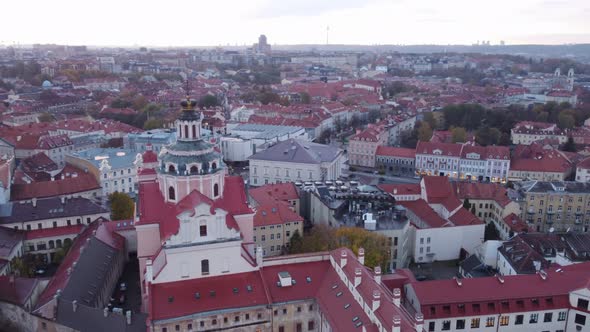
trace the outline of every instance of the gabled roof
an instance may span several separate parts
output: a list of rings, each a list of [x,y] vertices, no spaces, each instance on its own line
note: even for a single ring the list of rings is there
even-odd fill
[[[455,157],[461,157],[461,151],[463,146],[462,144],[444,143],[425,142],[419,141],[416,148],[416,154],[422,154],[435,155],[434,151],[441,151],[440,156]]]
[[[186,211],[192,210],[198,205],[202,203],[206,204],[210,207],[212,214],[218,208],[227,211],[226,222],[227,227],[237,230],[240,230],[233,216],[237,215],[254,213],[248,205],[244,187],[243,179],[239,176],[229,176],[225,178],[223,197],[214,201],[199,192],[195,190],[185,197],[177,204],[165,202],[164,198],[159,188],[158,182],[154,181],[148,181],[140,183],[138,208],[140,220],[136,225],[159,223],[160,235],[163,240],[167,239],[172,235],[177,234],[179,229],[179,223],[177,216]]]
[[[461,280],[461,285],[452,279],[416,282],[411,283],[422,307],[422,312],[426,319],[460,316],[489,315],[504,312],[513,312],[536,311],[561,309],[569,307],[569,292],[581,288],[586,288],[588,284],[588,276],[590,272],[590,266],[588,262],[575,265],[571,270],[569,266],[560,268],[562,272],[557,272],[553,269],[547,271],[547,275],[544,280],[539,274],[503,276],[501,280],[496,277],[466,278]],[[463,311],[459,312],[458,304],[464,304]],[[443,305],[449,305],[449,311],[445,312]],[[478,311],[474,308],[473,304],[477,304]]]
[[[286,201],[295,200],[299,199],[299,195],[295,186],[291,181],[286,183],[268,184],[263,186],[249,189],[248,193],[253,200],[257,203],[261,205],[270,203],[275,200]]]
[[[258,306],[265,306],[269,304],[262,276],[258,271],[254,271],[206,278],[202,278],[164,283],[151,284],[151,319],[155,321],[170,318],[186,316],[196,313],[214,311],[224,309],[253,307]],[[248,285],[252,290],[248,292]],[[235,287],[238,293],[233,292]]]
[[[331,146],[309,142],[294,139],[290,139],[278,143],[266,149],[251,156],[249,159],[254,160],[263,160],[279,162],[286,162],[312,164],[319,164],[323,162],[331,162],[337,158],[341,151],[337,148]]]
[[[23,306],[32,294],[35,288],[37,287],[38,281],[36,278],[26,278],[10,276],[0,276],[0,301],[11,303],[19,306]]]
[[[304,222],[303,218],[293,211],[287,203],[283,201],[278,201],[276,200],[272,203],[266,203],[257,207],[256,212],[254,216],[254,227],[257,227],[269,225],[283,224],[293,222]]]

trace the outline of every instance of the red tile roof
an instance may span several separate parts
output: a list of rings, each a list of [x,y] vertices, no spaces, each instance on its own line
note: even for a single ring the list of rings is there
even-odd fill
[[[441,150],[441,156],[460,157],[461,155],[461,151],[463,146],[462,144],[444,143],[425,142],[419,141],[416,148],[416,154],[434,154],[434,150]]]
[[[173,235],[178,233],[179,227],[179,223],[177,216],[184,211],[191,210],[200,203],[204,203],[210,206],[213,214],[215,208],[220,208],[229,212],[226,218],[226,225],[232,229],[239,230],[237,223],[232,215],[248,214],[253,212],[248,205],[243,183],[243,179],[239,176],[229,176],[225,178],[225,183],[223,197],[214,201],[199,192],[195,190],[185,197],[178,204],[167,203],[159,189],[159,184],[155,181],[148,181],[140,183],[139,196],[139,205],[140,221],[136,224],[152,224],[156,223],[160,225],[160,234],[162,239],[166,239]]]
[[[461,207],[454,214],[449,217],[449,220],[456,226],[481,225],[485,222],[482,221],[474,215],[469,211],[468,210]]]
[[[82,231],[83,227],[82,225],[77,225],[57,227],[38,229],[31,230],[26,232],[26,237],[25,235],[26,240],[31,240],[35,239],[56,237],[60,236],[69,235],[73,238],[75,237]]]
[[[251,188],[248,192],[251,198],[259,204],[268,204],[275,200],[287,201],[291,200],[295,200],[299,199],[299,195],[296,186],[291,182],[286,183],[270,184],[255,188]]]
[[[254,216],[254,227],[258,227],[262,226],[271,225],[282,224],[299,221],[300,222],[304,222],[303,218],[293,211],[291,209],[287,202],[280,201],[274,201],[274,203],[266,203],[257,207],[256,212]]]
[[[507,195],[507,192],[504,186],[496,183],[485,183],[473,182],[455,181],[451,183],[453,187],[453,191],[458,198],[463,199],[490,200],[495,201],[502,206],[505,206],[511,202]]]
[[[501,313],[533,311],[538,311],[569,307],[569,292],[581,288],[588,288],[590,263],[582,263],[570,270],[568,266],[561,268],[563,272],[548,271],[546,279],[541,278],[539,274],[506,276],[502,277],[503,283],[496,277],[469,278],[461,279],[460,287],[454,279],[416,282],[410,284],[415,291],[419,299],[425,319],[429,319],[458,316],[464,316],[487,315]],[[473,304],[479,304],[479,311],[475,310]],[[443,305],[450,305],[449,311],[444,309]],[[456,304],[464,304],[463,311]],[[551,298],[551,303],[546,299]],[[507,305],[501,303],[506,301]]]
[[[377,148],[376,155],[379,156],[386,156],[404,158],[415,159],[415,155],[416,151],[415,149],[403,148],[384,146],[380,146]]]
[[[563,153],[554,149],[547,149],[537,144],[533,143],[530,145],[518,145],[515,149],[511,160],[510,171],[517,171],[542,172],[548,172],[563,173],[568,171],[573,167],[569,159],[565,157]]]
[[[421,189],[419,184],[378,184],[377,187],[385,192],[390,193],[396,195],[421,195]]]
[[[70,176],[63,179],[57,179],[54,181],[44,181],[29,183],[12,184],[11,200],[15,201],[31,199],[32,198],[43,198],[73,194],[82,193],[100,189],[100,185],[94,175],[76,169],[77,176],[75,177]]]
[[[8,302],[20,306],[24,306],[27,300],[32,294],[36,286],[37,286],[38,280],[34,278],[25,278],[9,276],[0,276],[0,301],[4,302]]]
[[[151,319],[156,320],[186,316],[199,312],[207,312],[224,309],[252,307],[257,306],[265,306],[269,304],[261,274],[257,271],[235,274],[165,283],[151,284]],[[248,293],[247,286],[251,286],[252,291]],[[238,293],[234,293],[233,288],[237,288]],[[199,299],[196,298],[196,293],[199,293]]]
[[[512,213],[503,218],[504,223],[514,232],[517,233],[526,232],[528,231],[528,227],[526,223],[517,215],[513,213]]]
[[[433,228],[450,226],[449,222],[441,217],[429,206],[427,202],[422,199],[420,199],[413,201],[403,201],[397,202],[405,208],[411,211],[419,218],[428,225]]]
[[[453,188],[452,188],[448,177],[442,176],[425,176],[422,178],[422,182],[426,191],[426,201],[431,204],[441,204],[448,199],[448,197],[454,196]]]

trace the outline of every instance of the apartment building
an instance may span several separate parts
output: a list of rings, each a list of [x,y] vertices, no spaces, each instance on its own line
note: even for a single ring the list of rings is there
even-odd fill
[[[587,232],[590,224],[590,185],[586,183],[559,181],[550,182],[542,181],[524,181],[517,188],[518,195],[517,200],[521,207],[521,218],[526,221],[530,228],[536,231],[543,232],[548,232],[552,231],[561,232],[572,231]]]

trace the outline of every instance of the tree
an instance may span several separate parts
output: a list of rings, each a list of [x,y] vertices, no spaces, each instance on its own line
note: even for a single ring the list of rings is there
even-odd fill
[[[429,141],[432,137],[433,131],[429,123],[426,122],[422,122],[418,130],[418,139],[425,142]]]
[[[54,120],[53,116],[49,113],[48,112],[44,112],[39,115],[38,120],[40,122],[52,122]]]
[[[202,109],[210,108],[218,106],[220,106],[220,104],[216,96],[208,94],[206,94],[200,98],[198,102],[198,106]]]
[[[362,228],[352,227],[342,227],[337,229],[336,234],[338,246],[344,246],[352,250],[358,256],[358,248],[364,248],[365,252],[365,265],[371,267],[379,266],[386,271],[389,264],[390,258],[391,247],[388,243],[387,239],[384,235],[368,231]]]
[[[150,130],[160,128],[164,127],[163,126],[163,120],[159,119],[150,119],[145,122],[143,128],[145,130]]]
[[[134,202],[126,193],[115,192],[109,195],[109,201],[111,205],[111,220],[119,220],[132,219],[134,212]]]
[[[483,146],[492,145],[498,144],[501,135],[500,131],[496,128],[491,128],[488,126],[484,126],[477,130],[476,135],[476,142],[481,145]]]
[[[33,277],[35,271],[34,267],[35,265],[34,260],[35,262],[35,257],[30,254],[26,254],[20,257],[16,257],[10,262],[11,268],[18,276],[25,277]]]
[[[294,254],[303,252],[303,239],[300,234],[298,230],[295,230],[289,241],[289,253]]]
[[[306,104],[310,104],[311,100],[310,94],[306,92],[302,92],[299,94],[300,96],[301,103]]]
[[[422,122],[424,123],[428,123],[429,124],[431,128],[437,128],[437,121],[432,112],[426,112],[428,113],[424,113],[423,116]]]
[[[572,136],[569,136],[567,141],[564,145],[563,147],[563,151],[570,152],[577,152],[577,149],[574,140]]]
[[[454,143],[458,143],[458,142],[462,143],[466,142],[467,134],[465,129],[461,127],[453,127],[451,128],[452,138],[452,142]]]
[[[558,126],[562,129],[570,129],[574,127],[575,125],[575,119],[571,112],[572,111],[561,111],[558,116]]]
[[[464,202],[463,203],[463,208],[467,209],[468,210],[470,209],[471,205],[468,198],[465,198]]]

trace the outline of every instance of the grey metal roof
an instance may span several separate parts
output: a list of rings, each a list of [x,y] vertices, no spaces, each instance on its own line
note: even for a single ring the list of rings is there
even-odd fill
[[[331,162],[337,158],[341,154],[341,150],[331,146],[293,139],[289,139],[278,143],[261,152],[255,154],[248,159],[255,160],[264,160],[280,162],[287,162],[311,164],[319,164],[323,162]]]
[[[129,149],[123,149],[111,148],[107,149],[101,148],[94,148],[72,153],[72,156],[89,161],[91,163],[99,169],[102,160],[106,159],[111,166],[116,169],[134,167],[133,161],[134,162],[138,153]]]
[[[113,332],[117,331],[126,332],[146,332],[146,322],[147,314],[141,313],[133,313],[131,316],[131,324],[126,324],[126,317],[120,314],[109,312],[105,318],[103,308],[97,308],[91,307],[78,303],[76,311],[74,313],[72,302],[61,298],[58,301],[56,321],[60,324],[74,329],[79,331],[90,332],[102,332],[106,331]]]
[[[582,183],[570,181],[525,181],[520,184],[520,188],[525,192],[542,193],[548,192],[555,193],[590,193],[590,183]]]
[[[302,127],[292,126],[271,125],[255,124],[240,124],[233,128],[232,131],[246,131],[255,132],[259,133],[251,138],[258,139],[271,139],[276,137],[283,136],[289,134],[295,133],[303,129]]]
[[[74,269],[71,273],[70,278],[66,286],[62,291],[61,295],[64,299],[72,301],[76,300],[81,304],[92,306],[96,306],[98,292],[102,291],[105,285],[110,268],[116,261],[118,255],[123,254],[93,236],[87,241]]]
[[[63,204],[59,198],[50,198],[46,199],[38,199],[34,208],[32,203],[9,203],[0,205],[0,210],[5,212],[10,211],[10,213],[3,213],[0,217],[0,224],[5,224],[49,219],[54,218],[59,218],[108,213],[108,209],[95,202],[85,198],[74,198],[66,199]]]

